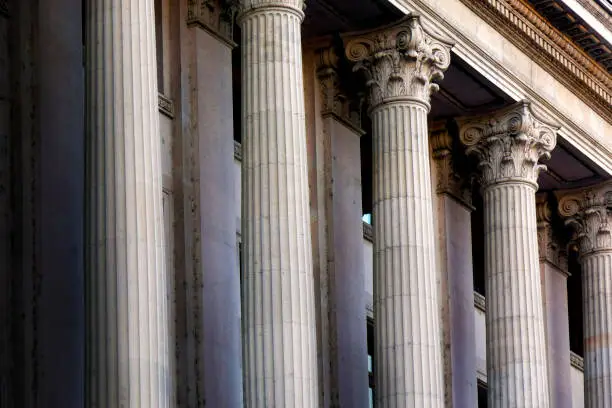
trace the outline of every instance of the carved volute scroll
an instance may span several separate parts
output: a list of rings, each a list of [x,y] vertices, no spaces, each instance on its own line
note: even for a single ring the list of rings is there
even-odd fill
[[[540,193],[536,195],[536,211],[538,238],[538,248],[540,261],[545,261],[555,266],[562,272],[568,275],[568,270],[566,244],[563,237],[555,227],[552,207],[549,198],[546,194]]]
[[[450,64],[450,51],[452,44],[438,35],[424,31],[418,15],[409,15],[398,22],[377,30],[344,36],[346,58],[355,64],[353,70],[362,70],[365,74],[369,93],[371,109],[384,102],[409,99],[422,103],[429,107],[430,95],[440,88],[434,82],[443,79],[443,73]]]
[[[565,224],[572,228],[574,241],[577,245],[581,256],[593,252],[605,250],[612,250],[611,212],[612,206],[612,180],[586,189],[562,191],[558,192],[559,203],[558,207],[559,213],[565,220]]]
[[[453,139],[445,124],[444,125],[433,125],[430,134],[430,143],[433,153],[433,157],[435,161],[437,170],[437,182],[436,189],[438,193],[445,193],[452,196],[470,208],[472,207],[471,190],[471,184],[469,176],[460,171],[456,158],[460,152],[453,148]]]
[[[506,181],[519,181],[531,183],[537,188],[537,179],[540,171],[546,169],[545,165],[540,164],[540,160],[549,158],[556,144],[556,137],[559,127],[545,122],[534,114],[528,101],[521,101],[514,105],[496,112],[490,115],[471,118],[465,118],[457,120],[460,130],[460,140],[467,148],[466,153],[475,155],[479,159],[480,180],[483,187]]]

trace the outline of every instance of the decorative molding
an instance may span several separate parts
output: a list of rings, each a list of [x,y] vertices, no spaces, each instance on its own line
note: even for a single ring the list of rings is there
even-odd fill
[[[591,0],[575,0],[592,15],[603,24],[608,26],[612,24],[612,14],[605,10],[599,4],[595,3]]]
[[[234,159],[240,162],[242,161],[242,152],[241,143],[237,141],[234,140]]]
[[[364,72],[366,79],[366,84],[369,89],[370,110],[385,102],[408,99],[418,101],[429,107],[430,95],[440,88],[435,82],[443,79],[443,73],[450,64],[450,51],[452,43],[438,34],[427,32],[421,24],[419,15],[408,15],[396,23],[371,31],[344,35],[346,57],[354,64],[353,70]]]
[[[484,296],[477,292],[474,292],[474,305],[475,307],[483,312],[486,312],[486,300]]]
[[[374,242],[374,236],[373,229],[372,225],[369,224],[365,222],[362,222],[363,228],[363,238],[371,242]]]
[[[612,123],[612,78],[607,72],[530,7],[521,0],[460,0],[464,4],[499,32],[533,60],[549,72],[562,83],[605,119]]]
[[[174,119],[174,101],[161,93],[158,93],[158,108],[160,112],[172,119]]]
[[[553,222],[553,212],[547,194],[541,193],[536,195],[536,207],[537,229],[539,258],[541,262],[547,262],[554,266],[561,272],[569,277],[567,254],[562,239],[554,227]]]
[[[568,190],[556,192],[559,201],[558,208],[560,215],[565,218],[565,224],[571,227],[573,231],[572,239],[577,245],[581,256],[597,251],[612,250],[612,232],[611,228],[612,220],[612,181],[607,181],[598,185],[582,189]]]
[[[361,110],[363,98],[358,95],[353,96],[349,95],[349,87],[343,86],[341,82],[342,77],[338,70],[338,66],[339,58],[333,47],[329,47],[316,49],[316,73],[319,80],[321,99],[321,113],[324,117],[330,115],[354,130],[357,134],[362,135],[366,133],[361,129]]]
[[[523,101],[489,115],[472,118],[458,119],[460,140],[467,148],[466,153],[475,155],[479,158],[480,182],[483,187],[506,181],[521,181],[530,183],[537,187],[537,180],[539,172],[547,167],[539,163],[540,159],[550,157],[550,153],[556,144],[556,134],[559,128],[551,124],[545,122],[534,114],[528,101]]]
[[[433,152],[433,157],[436,164],[437,172],[437,180],[436,191],[440,194],[447,194],[453,197],[471,210],[473,210],[472,202],[470,177],[466,174],[461,174],[461,167],[457,162],[456,157],[461,153],[453,149],[453,140],[446,126],[439,126],[433,125],[430,134],[430,142]]]
[[[187,19],[187,25],[200,27],[205,30],[225,44],[232,49],[237,45],[233,40],[233,23],[240,4],[236,1],[230,0],[188,0]]]
[[[581,371],[582,373],[584,370],[584,365],[583,358],[571,351],[570,352],[570,362],[571,366]]]

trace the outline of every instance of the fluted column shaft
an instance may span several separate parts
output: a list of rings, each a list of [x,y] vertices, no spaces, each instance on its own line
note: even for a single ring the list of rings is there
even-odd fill
[[[243,105],[242,160],[243,222],[243,338],[245,403],[247,407],[318,407],[316,339],[309,209],[301,41],[300,27],[303,16],[301,1],[265,2],[247,1],[240,22],[242,29]]]
[[[540,159],[549,157],[556,144],[557,127],[547,123],[535,115],[528,101],[523,101],[487,116],[463,119],[458,119],[460,139],[467,147],[467,152],[479,158],[480,179],[484,202],[485,265],[487,349],[488,404],[494,408],[545,408],[550,406],[545,331],[539,261],[535,196],[539,172],[546,167],[540,164]]]
[[[87,332],[86,407],[169,407],[172,402],[169,362],[169,340],[167,306],[167,280],[164,260],[160,144],[157,104],[156,63],[153,0],[90,0],[86,2],[87,14],[86,120],[87,124],[87,249],[86,280]]]
[[[427,126],[427,109],[423,104],[406,102],[382,104],[372,112],[373,130],[374,197],[373,217],[375,230],[374,253],[374,305],[376,320],[375,364],[376,400],[383,407],[440,407],[443,403],[442,371],[439,320],[439,309],[437,303],[436,274],[433,214]]]
[[[583,290],[584,342],[584,373],[586,408],[607,408],[612,407],[612,248],[609,249],[593,252],[581,257]]]
[[[549,406],[545,338],[537,238],[537,230],[535,210],[535,187],[531,183],[507,182],[488,186],[484,189],[485,235],[485,258],[487,305],[486,322],[487,326],[487,378],[489,390],[489,401],[492,407],[545,407]]]

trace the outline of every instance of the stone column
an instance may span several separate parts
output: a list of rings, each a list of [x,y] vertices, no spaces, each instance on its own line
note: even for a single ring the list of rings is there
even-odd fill
[[[375,365],[374,370],[377,407],[442,407],[444,402],[435,252],[435,227],[433,214],[427,120],[430,96],[439,87],[432,81],[442,79],[444,70],[450,65],[450,44],[423,29],[418,16],[408,16],[397,23],[377,30],[346,37],[346,55],[367,78],[373,134],[374,199],[373,224],[375,229],[374,262]]]
[[[184,262],[184,268],[177,267],[176,279],[177,297],[177,383],[178,401],[188,407],[208,406],[230,408],[243,408],[240,309],[240,275],[236,245],[238,198],[235,192],[235,178],[232,87],[232,50],[235,44],[232,40],[232,12],[222,1],[182,1],[178,8],[181,12],[180,37],[180,56],[181,60],[179,110],[180,130],[175,145],[178,151],[174,158],[182,164],[175,183],[182,197],[183,210],[181,215],[183,250],[179,264]]]
[[[431,131],[431,142],[436,168],[437,184],[436,182],[439,248],[440,310],[442,325],[442,344],[444,369],[445,407],[477,407],[476,349],[474,307],[474,292],[472,254],[471,215],[473,210],[469,175],[462,173],[467,167],[460,152],[453,148],[453,139],[444,125]]]
[[[169,363],[169,337],[167,307],[167,287],[163,243],[162,195],[158,107],[153,0],[90,0],[86,3],[87,49],[86,75],[87,171],[86,297],[87,301],[86,407],[169,407],[173,401]]]
[[[301,40],[301,23],[304,17],[302,0],[245,0],[239,20],[242,30],[243,105],[242,110],[242,180],[243,202],[241,235],[243,240],[243,336],[245,405],[250,408],[318,407],[316,336],[308,184]]]
[[[337,65],[338,57],[331,48],[319,49],[316,55],[317,94],[314,98],[319,109],[312,120],[309,136],[313,137],[317,153],[316,172],[320,179],[319,186],[317,228],[320,249],[315,259],[319,267],[317,300],[319,313],[318,326],[319,353],[321,363],[320,380],[321,407],[366,407],[368,402],[367,328],[366,324],[364,248],[363,238],[360,141],[363,132],[359,126],[359,96],[350,96],[341,82],[341,76]]]
[[[612,182],[607,182],[584,190],[559,192],[559,213],[566,218],[566,223],[574,229],[574,240],[578,247],[582,271],[583,293],[584,360],[585,408],[612,408],[612,233],[610,227],[612,223]]]
[[[540,267],[544,316],[546,332],[546,344],[550,391],[550,406],[557,408],[571,408],[572,401],[571,392],[571,375],[567,289],[568,268],[565,247],[560,234],[556,229],[553,223],[554,219],[549,200],[546,194],[537,194],[536,199],[536,207]]]
[[[523,101],[489,116],[459,120],[461,141],[467,146],[467,152],[475,154],[479,158],[480,180],[483,192],[485,219],[485,267],[487,302],[486,313],[487,335],[487,366],[488,398],[490,407],[549,407],[546,345],[538,255],[535,195],[538,174],[545,166],[538,163],[540,159],[548,156],[556,143],[556,129],[535,116],[528,102]]]

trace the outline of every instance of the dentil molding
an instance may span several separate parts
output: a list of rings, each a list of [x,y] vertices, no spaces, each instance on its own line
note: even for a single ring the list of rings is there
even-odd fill
[[[581,256],[601,250],[612,250],[611,212],[612,206],[612,180],[597,185],[582,189],[568,190],[556,192],[559,202],[558,207],[559,213],[565,220],[565,224],[571,227],[573,231],[573,240],[577,244]]]
[[[422,27],[419,15],[409,15],[395,23],[375,30],[345,35],[344,38],[346,58],[354,64],[353,70],[363,72],[366,77],[366,84],[369,89],[369,100],[371,110],[382,103],[408,99],[420,102],[429,107],[430,95],[440,88],[435,82],[443,79],[443,72],[450,66],[450,52],[452,43],[438,34],[428,32]]]
[[[556,144],[557,133],[560,128],[546,122],[534,114],[528,101],[521,101],[511,106],[488,115],[470,118],[462,118],[457,120],[461,142],[467,147],[466,153],[475,155],[479,159],[480,180],[483,187],[507,181],[521,181],[530,183],[537,187],[537,180],[539,172],[546,169],[545,165],[540,164],[540,160],[549,158],[551,152]]]

